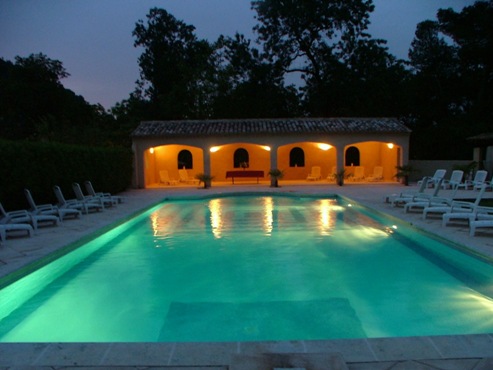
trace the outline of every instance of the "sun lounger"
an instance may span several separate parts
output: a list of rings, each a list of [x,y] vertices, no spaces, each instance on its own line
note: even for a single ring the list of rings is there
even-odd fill
[[[425,207],[423,211],[423,218],[426,219],[429,214],[438,214],[442,215],[446,213],[453,213],[451,212],[460,213],[468,213],[473,212],[474,208],[479,206],[482,197],[485,191],[485,186],[483,186],[477,196],[474,202],[460,201],[453,201],[451,205],[445,206],[442,205],[436,206]]]
[[[319,166],[313,166],[311,169],[311,171],[308,175],[306,179],[308,181],[316,181],[321,179],[321,167]]]
[[[381,166],[375,166],[374,169],[373,174],[366,179],[371,182],[382,181],[383,179],[383,167]]]
[[[437,169],[432,177],[428,178],[427,183],[426,181],[426,186],[434,187],[437,186],[438,182],[443,179],[446,173],[446,170],[444,169]],[[421,185],[421,181],[417,183]]]
[[[91,195],[92,196],[104,197],[108,197],[114,201],[116,200],[117,203],[123,203],[125,199],[126,198],[122,196],[112,195],[111,193],[105,192],[96,192],[93,187],[91,181],[85,181],[84,184],[87,194]]]
[[[30,237],[34,236],[33,235],[33,227],[29,224],[24,224],[9,223],[5,224],[0,224],[0,242],[2,242],[6,241],[7,237],[7,232],[12,231],[27,231],[27,235]]]
[[[56,226],[59,225],[59,217],[52,215],[36,215],[26,210],[5,211],[3,206],[0,202],[0,224],[30,224],[35,231],[37,229],[40,223],[48,223]]]
[[[27,200],[30,207],[29,211],[35,215],[54,215],[58,217],[61,223],[66,217],[71,217],[75,218],[80,217],[81,213],[79,210],[67,208],[63,209],[59,208],[55,205],[49,204],[37,205],[34,200],[31,193],[28,189],[23,189]]]
[[[81,188],[79,184],[74,182],[73,184],[72,182],[72,188],[76,197],[76,199],[82,202],[86,202],[93,203],[101,205],[102,209],[106,207],[110,207],[114,205],[116,205],[117,201],[112,199],[109,197],[105,197],[101,196],[101,197],[89,195],[84,195]]]
[[[473,180],[467,180],[457,186],[461,189],[467,190],[470,188],[476,190],[480,190],[481,186],[486,183],[487,171],[483,170],[478,170],[480,171],[477,171]]]
[[[199,183],[199,180],[197,179],[190,178],[186,169],[181,169],[177,172],[179,172],[180,182],[186,183],[197,184]]]
[[[446,189],[450,188],[455,190],[462,182],[463,175],[463,171],[461,170],[454,170],[451,175],[450,179],[444,179],[442,182],[442,186],[445,190]]]
[[[65,209],[67,208],[72,209],[76,209],[86,214],[90,211],[99,211],[104,209],[101,205],[94,202],[84,201],[80,201],[76,199],[71,199],[67,200],[64,196],[59,186],[55,185],[53,189],[58,202],[57,206],[61,209]]]
[[[403,206],[407,203],[412,201],[416,196],[420,196],[423,195],[427,185],[427,181],[428,177],[425,177],[420,181],[418,183],[420,186],[418,190],[419,191],[411,192],[402,192],[398,195],[394,196],[390,196],[388,197],[389,201],[393,207],[399,206]]]
[[[364,168],[363,166],[357,166],[355,167],[354,168],[354,172],[352,177],[351,178],[352,181],[365,181]]]
[[[469,225],[470,229],[470,236],[475,236],[475,234],[478,228],[493,228],[493,217],[485,219],[479,219],[470,221]]]
[[[470,225],[474,221],[478,221],[483,220],[481,221],[493,220],[493,207],[474,206],[471,211],[468,210],[464,212],[450,212],[443,214],[442,219],[442,226],[447,226],[450,222],[455,221],[466,221]]]

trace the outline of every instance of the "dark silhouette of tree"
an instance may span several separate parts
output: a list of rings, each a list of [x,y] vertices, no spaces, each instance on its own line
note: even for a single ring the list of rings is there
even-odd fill
[[[295,86],[285,86],[284,71],[275,64],[268,62],[258,50],[250,46],[251,42],[242,35],[236,34],[234,38],[220,37],[216,44],[216,50],[218,70],[217,79],[217,94],[214,100],[214,116],[218,118],[265,118],[294,116],[299,114],[299,101]]]
[[[7,139],[25,139],[43,141],[54,141],[79,144],[98,145],[110,141],[108,127],[113,121],[100,105],[90,105],[84,99],[62,85],[61,80],[69,76],[61,61],[49,59],[46,55],[39,53],[24,58],[17,56],[14,63],[0,59],[0,137]]]
[[[388,53],[384,40],[375,40],[366,32],[369,22],[369,15],[375,9],[371,0],[307,0],[303,1],[289,0],[256,0],[251,2],[260,23],[255,27],[269,60],[283,69],[285,73],[300,73],[305,85],[301,86],[306,114],[317,116],[382,115],[399,114],[401,109],[395,94],[402,91],[400,82],[406,75],[403,63]]]
[[[424,21],[418,24],[409,54],[410,64],[413,74],[409,90],[412,94],[410,110],[413,118],[411,144],[413,158],[440,159],[454,159],[469,158],[472,149],[465,139],[480,133],[491,131],[493,95],[493,1],[479,1],[471,6],[464,8],[459,14],[451,9],[442,9],[438,11],[436,21]]]
[[[194,33],[195,28],[180,21],[163,9],[153,8],[148,14],[146,23],[142,20],[138,21],[133,32],[135,39],[134,46],[143,48],[143,52],[138,59],[141,79],[138,84],[134,95],[143,100],[149,100],[148,111],[156,119],[171,119],[204,118],[208,116],[209,96],[211,89],[209,82],[214,71],[212,56],[213,50],[210,44],[204,40],[198,40]]]

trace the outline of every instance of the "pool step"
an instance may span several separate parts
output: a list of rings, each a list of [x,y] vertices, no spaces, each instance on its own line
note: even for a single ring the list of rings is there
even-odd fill
[[[267,353],[259,355],[237,355],[233,356],[229,369],[232,370],[349,370],[341,354],[339,353]]]

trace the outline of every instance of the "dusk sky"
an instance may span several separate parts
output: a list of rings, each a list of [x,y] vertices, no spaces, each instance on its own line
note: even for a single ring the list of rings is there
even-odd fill
[[[26,57],[33,53],[42,53],[53,59],[60,60],[71,77],[62,80],[64,85],[93,104],[99,103],[108,108],[127,98],[134,88],[139,75],[138,58],[142,51],[133,47],[132,32],[138,19],[145,20],[150,8],[155,7],[164,8],[178,19],[196,27],[196,35],[200,38],[215,41],[219,35],[233,36],[235,32],[243,33],[247,38],[254,39],[252,29],[255,24],[254,13],[250,8],[250,0],[0,0],[0,58],[13,61],[16,56]],[[416,24],[426,19],[434,19],[438,8],[452,8],[458,12],[465,6],[474,4],[475,0],[374,0],[375,10],[372,14],[369,32],[373,37],[387,40],[390,53],[407,60],[407,53],[414,35]]]

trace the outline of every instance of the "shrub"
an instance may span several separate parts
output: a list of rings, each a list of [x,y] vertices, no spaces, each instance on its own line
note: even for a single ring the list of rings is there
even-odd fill
[[[52,189],[53,185],[59,185],[68,199],[73,197],[71,185],[74,182],[82,183],[87,180],[91,181],[97,191],[117,193],[127,189],[130,184],[132,169],[132,151],[122,148],[84,147],[53,143],[16,142],[0,140],[0,201],[7,210],[26,208],[27,204],[23,192],[24,187],[30,189],[37,203],[54,203],[55,199]]]

